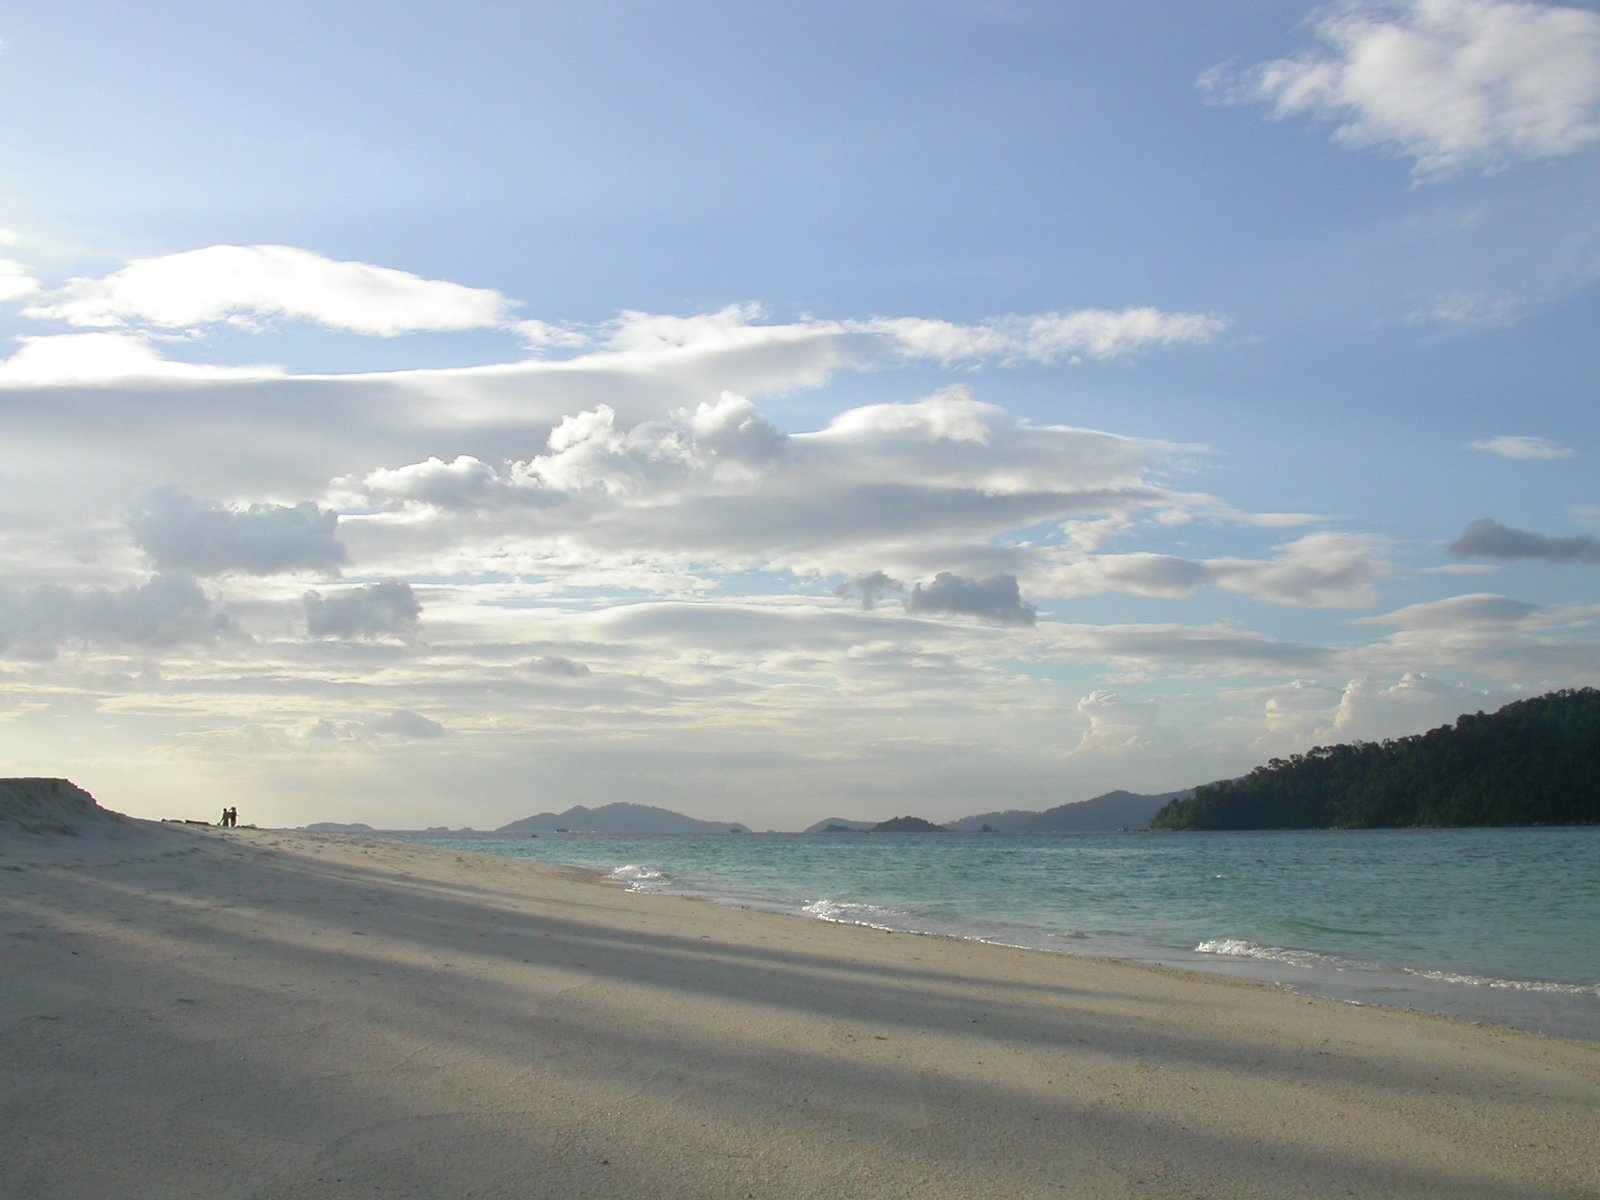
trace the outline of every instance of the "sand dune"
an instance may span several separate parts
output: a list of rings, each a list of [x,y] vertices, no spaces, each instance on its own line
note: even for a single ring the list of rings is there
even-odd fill
[[[17,808],[0,826],[0,1197],[25,1198],[316,1197],[1435,1197],[1528,1200],[1599,1195],[1600,1047],[1289,995],[1268,987],[1120,964],[837,926],[626,892],[582,873],[370,839],[107,821],[50,809],[23,820]]]

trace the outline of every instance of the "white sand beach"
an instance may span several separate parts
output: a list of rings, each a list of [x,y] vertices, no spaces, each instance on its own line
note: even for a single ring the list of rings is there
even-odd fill
[[[0,823],[0,1192],[8,1200],[385,1197],[1425,1197],[1518,1200],[1600,1196],[1600,1047],[1305,997],[1264,986],[1138,966],[828,924],[629,892],[578,872],[364,838],[83,818],[69,803],[53,814],[14,808]]]

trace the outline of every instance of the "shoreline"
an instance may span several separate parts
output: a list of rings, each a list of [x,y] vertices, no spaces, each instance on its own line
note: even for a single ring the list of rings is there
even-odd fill
[[[646,894],[700,899],[727,907],[888,931],[952,938],[1005,947],[1170,967],[1225,978],[1253,980],[1290,991],[1352,1004],[1440,1014],[1475,1023],[1600,1044],[1600,995],[1594,987],[1573,982],[1478,973],[1447,967],[1380,962],[1310,950],[1263,946],[1226,936],[1201,935],[1200,945],[1164,943],[1133,935],[1031,933],[1022,928],[1002,929],[980,920],[953,921],[877,907],[874,896],[869,904],[818,902],[760,896],[681,879],[671,861],[651,856],[648,837],[615,839],[642,843],[627,849],[617,847],[618,861],[637,865],[607,867],[583,864],[629,889]],[[384,831],[372,835],[421,846],[436,846],[539,862],[554,861],[537,855],[524,857],[522,840],[484,834]],[[594,835],[577,835],[565,843],[541,842],[541,851],[553,844],[581,844]],[[874,915],[850,915],[864,906]],[[772,835],[750,835],[744,842]],[[681,835],[690,842],[702,835]],[[839,908],[839,915],[818,910]]]
[[[1205,972],[850,926],[629,891],[587,871],[361,836],[128,825],[81,834],[0,839],[0,928],[13,965],[0,992],[0,1193],[8,1197],[391,1196],[1301,1196],[1580,1197],[1600,1191],[1592,1150],[1593,1113],[1600,1109],[1600,1047],[1422,1013],[1350,1005]]]

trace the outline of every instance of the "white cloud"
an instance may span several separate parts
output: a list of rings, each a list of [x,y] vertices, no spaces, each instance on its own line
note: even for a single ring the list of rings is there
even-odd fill
[[[507,322],[510,304],[499,292],[422,278],[404,271],[357,262],[336,261],[310,251],[282,245],[218,246],[137,260],[106,278],[76,278],[25,310],[31,318],[60,320],[79,326],[114,328],[132,324],[177,330],[221,322],[251,327],[260,320],[284,319],[309,321],[333,329],[382,336],[421,331],[447,331],[498,327]]]
[[[1227,328],[1227,320],[1207,314],[1171,313],[1147,306],[1118,310],[1089,309],[996,317],[969,324],[919,317],[877,318],[832,321],[811,318],[787,324],[763,324],[764,309],[746,302],[690,318],[626,311],[607,327],[605,343],[613,351],[637,354],[712,350],[750,350],[765,346],[811,347],[840,363],[862,363],[884,357],[935,362],[948,366],[995,362],[1007,365],[1048,364],[1085,358],[1100,360],[1119,359],[1153,347],[1208,344]]]
[[[688,570],[787,570],[802,574],[860,576],[876,571],[925,578],[939,569],[970,577],[1017,572],[1037,551],[994,542],[1001,534],[1054,521],[1146,509],[1165,510],[1205,501],[1168,492],[1145,478],[1176,453],[1176,447],[1063,426],[1032,426],[957,389],[915,403],[872,405],[842,413],[820,432],[784,434],[747,399],[730,393],[660,419],[628,423],[607,405],[565,417],[548,436],[548,453],[524,460],[427,462],[335,480],[328,497],[349,508],[379,510],[382,519],[349,520],[340,528],[358,562],[387,574],[440,573],[441,559],[517,574],[569,574],[580,566],[589,584],[599,571],[636,574],[641,565],[677,576]]]
[[[8,359],[0,360],[0,385],[20,386],[101,384],[125,381],[170,381],[198,383],[215,381],[271,378],[282,375],[281,369],[271,366],[229,367],[179,362],[163,358],[143,335],[124,333],[90,333],[65,335],[17,336],[21,348]]]
[[[563,419],[548,438],[549,453],[513,467],[513,476],[521,482],[565,493],[599,491],[618,496],[642,496],[655,503],[663,490],[695,481],[705,485],[749,480],[782,452],[787,439],[744,398],[725,392],[716,403],[702,403],[692,412],[682,409],[666,421],[643,423],[619,430],[614,410],[605,405]]]
[[[151,346],[160,329],[190,330],[214,320],[249,327],[275,314],[366,333],[396,333],[414,329],[495,327],[517,335],[533,349],[589,349],[574,357],[461,368],[299,378],[320,386],[449,405],[454,423],[525,423],[607,405],[621,414],[662,416],[671,406],[697,405],[722,392],[757,397],[822,386],[841,371],[934,362],[954,366],[1047,364],[1066,358],[1118,359],[1160,346],[1207,343],[1228,324],[1222,318],[1141,308],[1117,312],[1097,310],[1002,317],[966,326],[915,317],[763,323],[758,305],[739,305],[688,317],[629,312],[597,330],[597,340],[571,328],[491,317],[496,306],[509,304],[495,292],[478,304],[449,305],[456,286],[392,273],[439,297],[419,299],[397,284],[390,295],[364,296],[366,264],[339,264],[292,248],[265,248],[309,259],[302,288],[292,288],[273,278],[218,279],[190,289],[180,277],[167,294],[164,265],[188,255],[143,261],[103,280],[78,280],[24,312],[123,329],[115,333],[21,337],[22,351],[0,366],[0,386],[162,379],[277,379],[285,375],[277,366],[224,367],[169,361]],[[152,278],[126,283],[126,273],[147,264]],[[232,252],[262,248],[215,247]]]
[[[1573,457],[1576,452],[1544,438],[1527,436],[1502,435],[1469,443],[1467,448],[1515,460],[1555,460]]]
[[[360,480],[336,480],[333,486],[335,493],[358,505],[363,497],[423,504],[443,509],[471,509],[487,500],[499,480],[493,467],[469,455],[459,455],[448,464],[433,456],[423,462],[392,469],[379,468]]]
[[[256,576],[304,570],[335,574],[347,560],[345,548],[336,535],[337,514],[306,502],[292,506],[257,504],[237,510],[216,502],[199,499],[176,487],[161,487],[140,498],[131,508],[128,524],[135,541],[161,570],[177,569],[203,575],[239,572]]]
[[[1377,604],[1376,585],[1391,572],[1382,538],[1325,532],[1311,534],[1276,548],[1272,559],[1264,563],[1232,559],[1215,560],[1210,565],[1217,583],[1225,589],[1283,604],[1320,608],[1366,608]]]
[[[1541,605],[1493,594],[1468,594],[1412,605],[1361,623],[1394,627],[1395,631],[1375,643],[1350,649],[1341,658],[1357,673],[1379,675],[1423,671],[1437,677],[1468,675],[1526,692],[1589,684],[1600,670],[1600,605]]]
[[[40,286],[39,282],[31,276],[21,264],[8,258],[0,258],[0,302],[13,300],[36,292]]]
[[[1351,679],[1341,695],[1329,734],[1340,741],[1371,740],[1393,735],[1396,730],[1420,732],[1451,722],[1463,712],[1484,707],[1484,697],[1460,685],[1445,685],[1423,672],[1408,672],[1396,683],[1386,686],[1368,678]],[[1515,697],[1507,696],[1487,706],[1495,708]]]
[[[399,580],[386,580],[328,596],[311,590],[302,597],[309,635],[314,638],[373,639],[409,635],[416,630],[422,609],[409,584]]]
[[[1337,4],[1323,11],[1313,24],[1322,46],[1296,57],[1263,63],[1240,74],[1218,69],[1201,76],[1202,87],[1227,100],[1271,103],[1277,116],[1309,115],[1338,123],[1333,138],[1346,146],[1377,149],[1415,159],[1414,176],[1420,180],[1443,178],[1473,168],[1492,170],[1514,162],[1569,155],[1600,140],[1600,15],[1586,9],[1502,0],[1370,0]]]
[[[970,326],[919,318],[887,319],[854,323],[854,327],[890,338],[901,355],[953,365],[983,361],[1048,364],[1085,358],[1101,360],[1118,359],[1154,346],[1208,344],[1228,326],[1226,320],[1202,314],[1165,312],[1149,307],[1115,310],[1084,310],[996,318]]]
[[[765,312],[760,305],[748,302],[729,306],[714,312],[685,317],[626,310],[607,325],[606,346],[617,351],[663,351],[710,345],[753,344],[763,339],[777,327],[759,324]],[[808,325],[790,326],[796,332],[807,331]]]
[[[1101,689],[1094,691],[1080,699],[1076,707],[1079,714],[1087,720],[1088,726],[1074,751],[1077,756],[1145,757],[1157,753],[1170,754],[1182,745],[1182,736],[1176,729],[1159,725],[1162,709],[1152,701],[1129,702],[1117,693]]]

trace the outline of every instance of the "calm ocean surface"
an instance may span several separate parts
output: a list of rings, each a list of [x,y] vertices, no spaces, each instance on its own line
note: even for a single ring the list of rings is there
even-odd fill
[[[994,835],[670,835],[624,837],[578,834],[507,838],[490,835],[394,835],[410,841],[596,869],[633,888],[819,919],[1172,965],[1271,981],[1305,992],[1354,1002],[1413,1007],[1600,1043],[1600,827],[1555,829],[1129,834],[1018,837]]]

